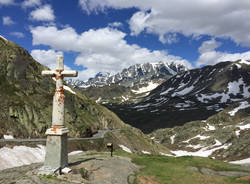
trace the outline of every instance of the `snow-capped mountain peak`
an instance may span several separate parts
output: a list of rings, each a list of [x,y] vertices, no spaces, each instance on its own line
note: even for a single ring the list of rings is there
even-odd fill
[[[143,84],[157,79],[162,80],[164,80],[178,73],[179,72],[185,71],[188,69],[183,65],[172,63],[164,62],[160,61],[162,62],[147,63],[141,64],[136,64],[124,69],[120,72],[114,75],[112,75],[109,73],[105,73],[101,72],[97,73],[95,77],[83,82],[83,81],[76,80],[78,81],[69,80],[66,82],[70,85],[80,88],[86,88],[92,86],[97,87],[101,87],[106,85],[115,84],[121,85],[127,87],[132,87],[135,85],[139,84]],[[157,82],[160,83],[162,82]]]

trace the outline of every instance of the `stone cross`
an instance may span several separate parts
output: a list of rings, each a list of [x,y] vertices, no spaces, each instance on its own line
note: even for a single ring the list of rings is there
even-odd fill
[[[64,125],[64,98],[63,77],[75,77],[78,75],[78,71],[68,70],[64,70],[64,65],[63,56],[57,55],[56,58],[56,70],[48,70],[42,71],[42,76],[48,76],[55,77],[56,81],[56,86],[55,93],[53,99],[52,125],[52,128],[47,129],[46,133],[47,137],[46,146],[46,153],[44,165],[40,170],[39,168],[40,174],[48,174],[46,175],[52,174],[58,170],[62,169],[68,165],[67,141],[67,137],[68,129]]]

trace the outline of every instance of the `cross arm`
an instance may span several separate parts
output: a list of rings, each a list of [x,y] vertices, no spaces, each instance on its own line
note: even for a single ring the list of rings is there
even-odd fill
[[[77,77],[78,75],[78,71],[72,70],[65,70],[64,72],[63,70],[61,74],[65,77]]]
[[[44,76],[49,75],[47,76],[52,76],[52,78],[55,74],[55,71],[48,70],[44,70],[43,72],[42,70],[42,75]]]

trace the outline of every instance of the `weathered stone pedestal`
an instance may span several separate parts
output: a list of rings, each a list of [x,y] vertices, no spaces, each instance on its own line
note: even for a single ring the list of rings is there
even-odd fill
[[[47,138],[46,145],[46,153],[44,165],[43,167],[39,169],[39,174],[46,175],[52,175],[56,172],[59,171],[68,165],[68,160],[67,141],[67,133],[69,132],[67,128],[61,127],[52,127],[46,131]]]
[[[67,137],[68,129],[66,128],[60,128],[56,129],[50,128],[52,129],[48,129],[46,133],[47,135],[46,150],[46,154],[44,166],[49,166],[55,168],[63,168],[67,166],[68,164],[67,142]]]

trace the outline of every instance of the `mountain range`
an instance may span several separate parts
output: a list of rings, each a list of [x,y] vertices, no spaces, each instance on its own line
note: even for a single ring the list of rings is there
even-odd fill
[[[109,73],[102,73],[100,72],[96,74],[94,78],[91,78],[86,81],[77,80],[73,80],[71,79],[67,80],[67,84],[77,88],[87,88],[91,86],[94,87],[102,87],[108,85],[115,84],[120,85],[126,87],[133,87],[137,85],[142,84],[145,82],[152,81],[155,79],[160,80],[158,79],[163,80],[168,78],[173,75],[181,71],[184,71],[188,69],[183,65],[179,64],[164,62],[159,62],[155,63],[151,63],[139,64],[133,65],[128,68],[123,69],[122,72],[120,72],[114,75],[112,75]]]
[[[212,66],[206,66],[202,68],[185,71],[175,75],[150,92],[148,96],[143,97],[140,102],[127,104],[106,104],[107,107],[118,115],[125,122],[142,130],[147,133],[151,132],[159,128],[168,128],[185,124],[186,122],[198,120],[203,120],[219,112],[230,105],[236,102],[241,101],[250,97],[249,87],[250,89],[250,81],[248,76],[250,71],[250,61],[241,60],[233,62],[222,62]]]
[[[158,62],[156,63],[151,63],[139,64],[133,65],[128,68],[123,69],[122,72],[112,75],[109,73],[99,73],[93,78],[91,78],[85,82],[80,80],[74,80],[70,79],[66,81],[68,85],[81,90],[89,97],[94,100],[98,103],[102,104],[119,103],[127,103],[134,102],[138,101],[141,97],[146,95],[164,81],[174,75],[188,69],[183,65],[179,64],[164,62]]]

